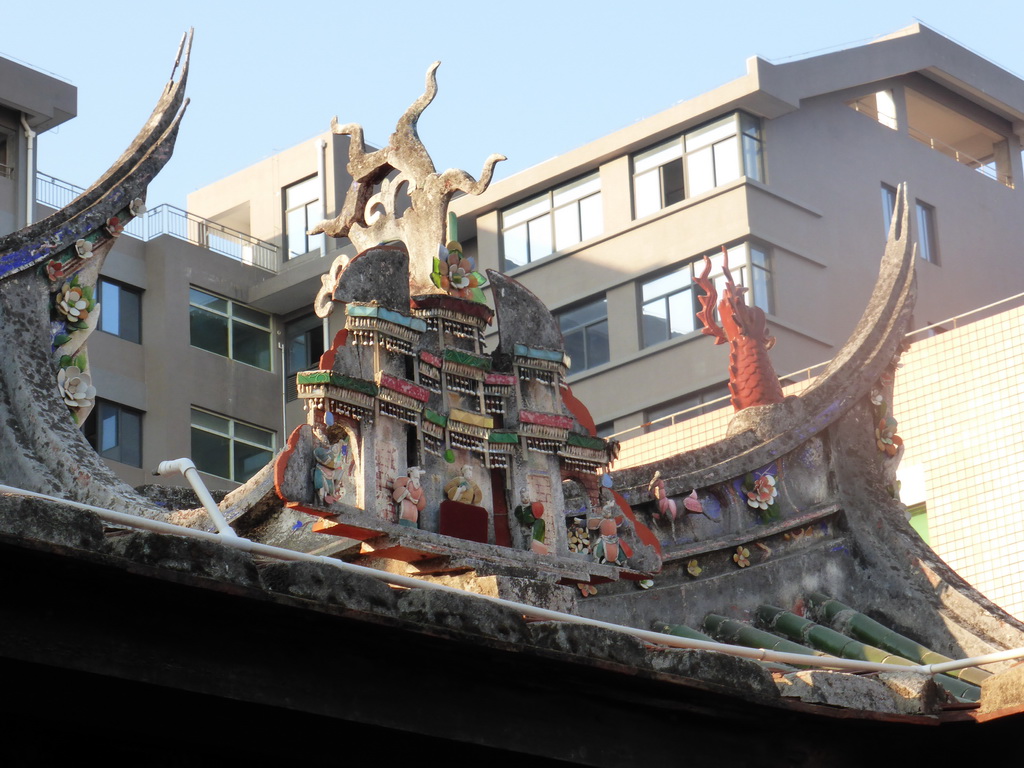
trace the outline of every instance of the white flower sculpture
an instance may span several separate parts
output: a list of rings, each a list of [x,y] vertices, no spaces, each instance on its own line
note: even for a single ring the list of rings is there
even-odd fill
[[[59,292],[55,299],[58,312],[72,322],[86,321],[92,308],[89,304],[94,304],[84,294],[81,286],[67,283]]]
[[[77,366],[72,365],[59,370],[57,379],[61,397],[68,406],[74,408],[80,408],[92,405],[96,394],[96,388],[92,385],[90,374],[81,371]]]
[[[76,240],[75,247],[76,253],[80,258],[87,259],[92,257],[93,253],[94,244],[88,240],[82,239]]]
[[[139,217],[146,213],[147,209],[146,205],[141,197],[138,197],[131,201],[129,207],[129,211],[133,217]]]

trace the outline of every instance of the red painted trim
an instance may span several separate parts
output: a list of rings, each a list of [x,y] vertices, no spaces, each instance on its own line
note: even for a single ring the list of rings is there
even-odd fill
[[[391,390],[408,396],[425,403],[429,400],[430,391],[406,380],[382,373],[380,377],[379,385]]]
[[[572,427],[573,421],[570,417],[554,414],[521,410],[519,418],[520,422],[567,429]]]
[[[487,373],[484,380],[484,384],[506,385],[511,386],[516,384],[516,378],[514,374],[491,373]]]
[[[569,386],[563,384],[562,391],[562,400],[567,409],[572,413],[578,423],[588,431],[591,436],[596,437],[597,433],[596,426],[590,413],[588,408],[578,399],[574,395]]]

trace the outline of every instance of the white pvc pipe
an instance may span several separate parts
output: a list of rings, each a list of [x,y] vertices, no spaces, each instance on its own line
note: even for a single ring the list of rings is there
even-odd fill
[[[209,515],[220,535],[230,538],[239,538],[223,516],[219,508],[201,479],[193,462],[186,457],[171,461],[164,461],[160,463],[154,473],[156,475],[165,475],[174,472],[179,472],[184,475],[194,490]]]
[[[30,126],[24,114],[21,114],[21,121],[26,139],[26,162],[24,171],[25,181],[25,220],[24,224],[26,227],[33,223],[35,201],[34,188],[36,173],[36,160],[35,139],[37,134]]]
[[[512,609],[530,618],[586,625],[630,635],[650,644],[687,649],[714,651],[733,656],[796,666],[875,672],[916,672],[931,676],[943,672],[1015,659],[1024,658],[1024,648],[1011,649],[970,658],[929,665],[900,665],[824,656],[815,656],[751,648],[686,638],[611,623],[537,607],[504,599],[469,592],[445,585],[347,563],[333,558],[309,554],[258,543],[235,535],[229,537],[71,501],[0,484],[0,493],[37,498],[92,512],[109,522],[161,533],[186,536],[212,541],[249,553],[289,561],[317,562],[398,586],[446,592],[485,601]]]

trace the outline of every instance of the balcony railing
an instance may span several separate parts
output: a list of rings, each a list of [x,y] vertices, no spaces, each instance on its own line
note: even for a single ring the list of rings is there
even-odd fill
[[[162,204],[150,210],[143,216],[133,219],[125,229],[125,233],[145,242],[165,234],[191,243],[223,256],[275,273],[279,270],[278,248],[274,245],[167,204]],[[37,202],[55,209],[61,209],[86,190],[40,172],[37,176]]]

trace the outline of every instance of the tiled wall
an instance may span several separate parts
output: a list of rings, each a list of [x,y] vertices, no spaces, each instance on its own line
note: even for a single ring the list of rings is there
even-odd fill
[[[937,553],[970,583],[1010,613],[1024,620],[1024,307],[1015,307],[975,321],[970,315],[949,323],[950,330],[936,335],[914,334],[897,376],[893,411],[906,446],[899,473],[903,484],[902,500],[909,505],[926,502],[930,543]],[[622,451],[613,469],[651,462],[723,437],[734,410],[727,404],[721,409],[638,436],[622,435]],[[807,381],[786,387],[786,394],[797,394],[807,386]]]

